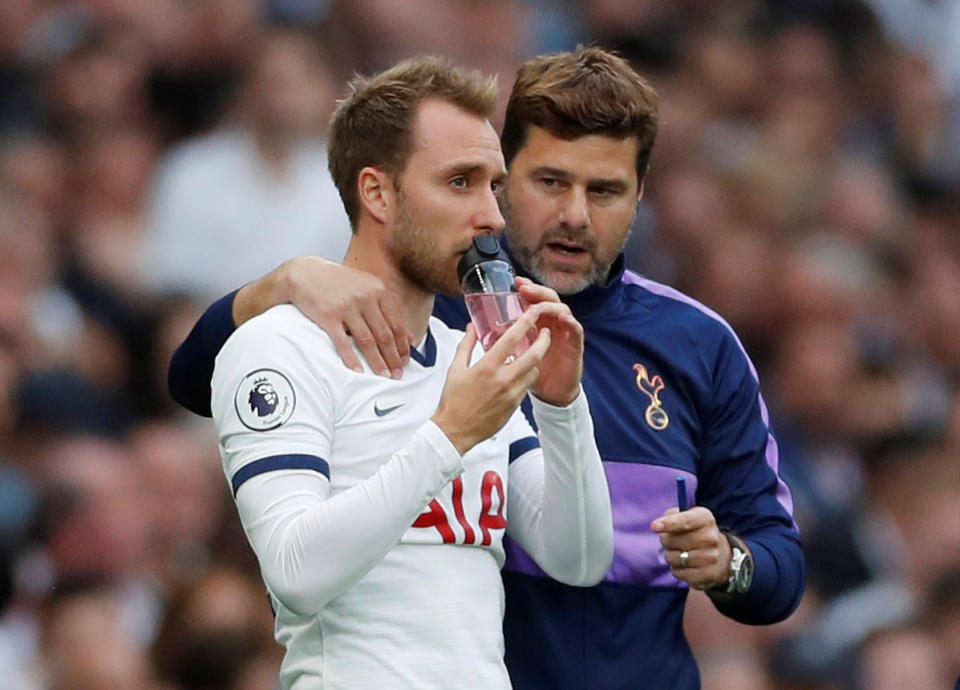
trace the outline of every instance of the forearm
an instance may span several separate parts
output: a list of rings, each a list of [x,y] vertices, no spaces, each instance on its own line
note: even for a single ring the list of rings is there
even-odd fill
[[[216,356],[226,341],[238,326],[274,306],[294,301],[298,280],[294,274],[296,266],[311,262],[331,263],[318,257],[306,257],[286,262],[270,273],[217,300],[203,314],[182,344],[176,349],[172,357],[168,374],[168,390],[175,401],[198,415],[210,417],[210,383]]]
[[[168,390],[175,401],[196,414],[207,417],[211,416],[210,398],[211,394],[210,383],[217,353],[236,328],[231,312],[237,292],[233,292],[219,299],[208,308],[195,325],[188,336],[172,355],[168,375]]]
[[[589,586],[600,581],[610,567],[613,551],[613,532],[609,490],[595,441],[592,421],[585,396],[581,393],[570,406],[556,408],[533,398],[533,410],[539,429],[542,457],[530,456],[519,459],[511,469],[511,526],[515,526],[511,533],[551,577],[567,584]]]
[[[294,292],[298,283],[292,274],[295,270],[296,262],[309,260],[306,257],[285,262],[263,277],[246,285],[238,290],[232,306],[232,315],[234,324],[238,326],[276,305],[295,302]],[[308,257],[324,263],[332,263],[318,257]]]
[[[241,518],[259,561],[264,578],[272,594],[290,610],[303,614],[313,613],[375,566],[397,542],[435,495],[453,478],[463,472],[462,460],[443,433],[433,423],[427,423],[374,475],[335,496],[328,497],[328,482],[322,476],[308,477],[294,473],[267,473],[249,481],[237,491],[237,503]]]

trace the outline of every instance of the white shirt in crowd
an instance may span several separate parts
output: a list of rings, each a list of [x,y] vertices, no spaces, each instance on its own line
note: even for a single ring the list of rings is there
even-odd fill
[[[190,141],[174,149],[162,162],[154,182],[148,214],[142,257],[145,283],[154,291],[184,292],[201,300],[212,300],[271,271],[281,262],[297,256],[314,254],[336,261],[342,260],[351,236],[349,221],[327,167],[327,155],[322,139],[307,140],[293,151],[284,171],[271,173],[261,158],[251,134],[242,130],[224,130]]]

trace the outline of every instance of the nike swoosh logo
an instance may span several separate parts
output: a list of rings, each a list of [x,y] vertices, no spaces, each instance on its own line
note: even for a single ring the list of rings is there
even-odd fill
[[[377,417],[381,417],[385,416],[396,410],[401,407],[404,403],[397,404],[397,405],[385,408],[379,408],[376,402],[374,405],[374,411]]]

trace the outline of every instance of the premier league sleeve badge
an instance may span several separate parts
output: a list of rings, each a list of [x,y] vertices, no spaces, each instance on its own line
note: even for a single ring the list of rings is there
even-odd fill
[[[246,375],[240,384],[235,394],[234,404],[238,417],[245,426],[254,431],[268,431],[279,427],[290,419],[296,404],[296,397],[292,384],[284,374],[272,369],[258,369]]]

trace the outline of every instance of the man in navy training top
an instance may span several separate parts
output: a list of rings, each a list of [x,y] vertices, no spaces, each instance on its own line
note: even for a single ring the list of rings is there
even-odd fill
[[[754,367],[735,334],[721,317],[682,293],[625,270],[622,251],[634,218],[658,124],[656,93],[624,60],[598,48],[582,49],[533,59],[521,66],[507,106],[501,142],[509,174],[502,206],[507,219],[506,240],[519,272],[557,291],[586,330],[584,388],[588,395],[613,503],[616,554],[602,583],[590,588],[568,587],[545,576],[515,544],[510,544],[504,573],[507,603],[504,625],[507,663],[515,688],[699,688],[699,673],[682,629],[684,604],[690,587],[705,591],[722,614],[746,624],[771,624],[787,618],[799,604],[805,584],[805,565],[788,489],[778,475],[778,453]],[[170,389],[176,400],[199,414],[209,414],[209,376],[216,353],[236,325],[276,303],[292,301],[329,332],[347,366],[359,367],[353,341],[376,372],[396,377],[410,350],[406,332],[399,324],[397,302],[375,278],[310,256],[292,261],[213,304],[172,358]],[[460,328],[468,319],[461,297],[438,297],[434,314]]]

